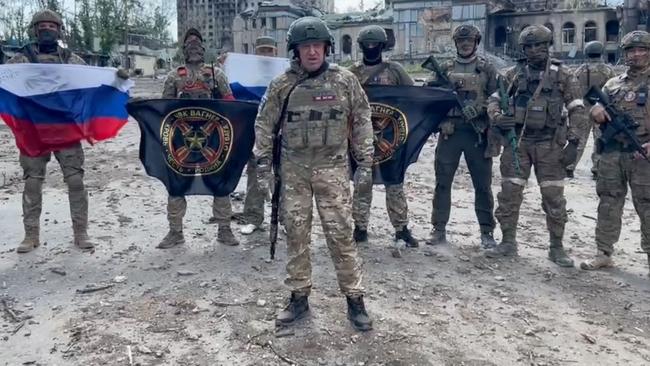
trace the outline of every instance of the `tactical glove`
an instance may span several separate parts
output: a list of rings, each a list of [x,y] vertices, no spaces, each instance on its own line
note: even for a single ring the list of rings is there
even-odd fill
[[[504,131],[509,130],[515,128],[516,124],[516,120],[513,116],[503,115],[498,115],[494,121],[496,126],[500,129]]]
[[[479,113],[477,109],[472,105],[467,105],[463,107],[461,111],[464,117],[467,121],[470,121],[478,117]]]
[[[561,161],[564,167],[570,166],[575,163],[577,159],[578,153],[579,139],[575,139],[573,140],[569,140],[568,144],[563,149]]]
[[[370,167],[358,166],[354,174],[353,180],[355,189],[363,192],[372,190],[372,168]]]

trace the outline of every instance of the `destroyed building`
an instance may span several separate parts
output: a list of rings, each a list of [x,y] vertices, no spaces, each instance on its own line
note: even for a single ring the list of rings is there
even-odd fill
[[[511,60],[520,57],[520,49],[517,43],[519,34],[524,27],[534,24],[544,24],[553,31],[554,39],[552,50],[554,56],[569,62],[582,62],[584,45],[589,41],[598,40],[605,44],[605,59],[613,64],[621,57],[618,45],[623,34],[635,29],[650,29],[649,0],[621,0],[622,4],[617,6],[610,0],[538,0],[521,1],[513,0],[385,0],[383,7],[363,12],[336,14],[321,9],[329,9],[329,2],[321,2],[321,6],[313,6],[317,1],[269,0],[250,5],[236,17],[232,29],[235,52],[252,53],[255,38],[262,35],[274,37],[278,42],[280,55],[286,55],[286,33],[291,22],[302,16],[319,16],[326,21],[332,30],[336,46],[333,57],[335,61],[359,60],[361,56],[355,39],[361,27],[371,24],[379,25],[386,29],[391,47],[391,58],[405,62],[421,60],[431,53],[451,57],[455,52],[451,37],[453,29],[461,24],[474,24],[481,30],[483,37],[479,47],[481,51]]]

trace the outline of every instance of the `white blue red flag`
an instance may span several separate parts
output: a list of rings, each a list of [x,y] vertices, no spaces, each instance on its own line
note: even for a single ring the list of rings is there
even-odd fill
[[[236,100],[260,101],[272,79],[281,74],[289,68],[291,62],[286,58],[261,56],[246,54],[232,53],[228,53],[224,66],[224,71],[229,81],[234,96]]]
[[[127,122],[128,116],[126,109],[129,88],[133,85],[132,81],[119,79],[116,74],[117,69],[65,64],[13,64],[0,66],[0,117],[11,129],[15,137],[18,149],[25,155],[36,156],[65,148],[84,140],[92,143],[114,137]]]

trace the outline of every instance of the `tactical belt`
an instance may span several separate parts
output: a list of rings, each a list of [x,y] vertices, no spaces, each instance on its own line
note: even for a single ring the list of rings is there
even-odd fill
[[[546,126],[541,129],[534,129],[526,128],[524,132],[522,137],[525,139],[540,140],[548,140],[552,139],[555,135],[555,128],[550,127]]]
[[[631,153],[635,152],[637,150],[630,144],[628,144],[617,141],[611,141],[605,144],[599,141],[598,140],[597,151],[599,153],[610,153],[614,152]]]

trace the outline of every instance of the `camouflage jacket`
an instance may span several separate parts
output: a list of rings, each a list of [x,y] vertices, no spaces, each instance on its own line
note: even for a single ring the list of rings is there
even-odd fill
[[[286,72],[272,80],[261,102],[255,124],[256,139],[254,153],[257,160],[272,158],[273,132],[279,122],[281,128],[283,158],[289,159],[303,166],[329,166],[348,163],[348,152],[350,148],[360,166],[372,166],[373,134],[370,107],[367,97],[356,77],[349,71],[333,65],[317,76],[308,77],[307,73],[295,59]],[[287,105],[285,113],[281,115],[285,101]]]
[[[359,80],[362,85],[412,85],[415,83],[412,79],[406,72],[402,66],[398,63],[390,61],[385,61],[375,65],[369,66],[359,62],[349,68],[349,69]]]
[[[613,68],[599,60],[595,61],[588,61],[577,68],[574,73],[579,84],[580,91],[580,95],[584,96],[591,86],[595,86],[598,88],[602,88],[607,81],[615,76]]]
[[[650,119],[648,93],[650,73],[648,72],[637,75],[632,74],[628,71],[618,76],[609,79],[602,88],[603,93],[607,95],[612,103],[623,112],[629,114],[639,125],[636,129],[636,133],[642,143],[650,141]],[[615,137],[617,141],[625,146],[630,143],[622,133]]]
[[[571,125],[564,117],[563,110],[568,110],[569,120],[574,113],[584,113],[584,105],[577,81],[572,72],[558,60],[549,59],[548,72],[532,70],[527,64],[522,63],[506,69],[504,79],[511,98],[509,99],[510,109],[519,125],[525,125],[524,137],[540,136],[543,140],[551,136],[556,136],[559,144],[564,144],[567,139],[577,139],[579,135],[576,126]],[[496,121],[501,114],[499,94],[495,91],[488,99],[487,113],[491,121]]]
[[[53,53],[39,53],[36,43],[27,45],[19,52],[15,54],[12,58],[7,61],[7,64],[28,63],[34,63],[30,58],[30,52],[38,63],[48,63],[71,64],[86,65],[85,61],[80,57],[67,49],[60,47],[57,48],[57,52]]]
[[[170,71],[165,80],[162,94],[163,98],[181,98],[204,99],[212,98],[212,92],[216,81],[216,87],[220,98],[226,99],[232,96],[232,91],[230,88],[229,83],[225,74],[220,68],[214,67],[214,74],[211,66],[203,64],[195,67],[181,65],[175,70]]]

